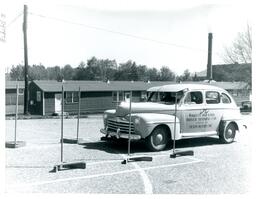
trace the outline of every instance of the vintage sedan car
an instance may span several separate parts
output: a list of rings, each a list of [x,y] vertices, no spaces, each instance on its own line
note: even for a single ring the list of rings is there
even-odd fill
[[[124,138],[133,140],[144,139],[151,150],[156,151],[162,150],[167,146],[168,142],[174,139],[176,140],[188,138],[192,138],[210,136],[218,136],[221,141],[225,143],[233,143],[236,133],[242,128],[240,111],[235,102],[228,92],[221,88],[207,84],[172,84],[148,89],[148,98],[147,102],[140,102],[134,103],[122,102],[117,106],[116,110],[108,110],[104,112],[104,129],[100,129],[102,133],[108,137]]]
[[[252,105],[251,101],[243,101],[242,100],[241,105],[240,111],[243,112],[252,112]]]

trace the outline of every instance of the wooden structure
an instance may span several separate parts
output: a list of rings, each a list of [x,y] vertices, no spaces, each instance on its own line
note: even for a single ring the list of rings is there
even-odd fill
[[[88,113],[98,113],[108,109],[115,108],[117,101],[124,101],[129,99],[129,94],[130,90],[133,91],[133,101],[138,102],[142,101],[146,99],[146,90],[153,86],[157,86],[174,83],[174,82],[149,82],[117,81],[109,82],[95,81],[65,81],[64,84],[64,109],[66,113],[73,114],[77,114],[78,108],[78,90],[80,86],[81,91],[81,95],[80,110],[81,114]],[[42,115],[46,115],[59,114],[61,110],[61,88],[62,82],[52,81],[32,81],[29,86],[29,110],[30,114]]]

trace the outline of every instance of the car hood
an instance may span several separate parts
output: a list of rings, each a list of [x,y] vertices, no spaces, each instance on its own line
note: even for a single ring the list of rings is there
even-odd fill
[[[131,103],[131,113],[165,113],[170,111],[170,113],[174,110],[175,106],[176,105],[169,105],[157,103],[149,102],[141,102],[137,103]],[[120,117],[123,117],[129,114],[129,106],[130,106],[129,102],[123,102],[117,107],[116,111],[116,115]]]

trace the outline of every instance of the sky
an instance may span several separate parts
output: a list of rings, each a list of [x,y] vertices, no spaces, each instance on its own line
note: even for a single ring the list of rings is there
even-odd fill
[[[191,72],[199,72],[205,70],[207,65],[208,33],[213,32],[213,64],[224,64],[223,58],[224,48],[230,46],[238,33],[246,30],[247,24],[251,23],[251,6],[244,1],[217,0],[213,1],[197,0],[181,0],[177,1],[165,0],[68,0],[40,1],[42,0],[19,1],[9,0],[1,3],[0,14],[4,14],[6,23],[6,42],[0,42],[1,50],[0,66],[6,70],[13,65],[24,64],[23,51],[23,34],[22,29],[23,15],[23,4],[28,4],[28,59],[29,65],[42,64],[47,67],[56,66],[64,67],[67,63],[76,68],[81,61],[85,62],[93,56],[102,59],[114,59],[119,63],[123,63],[129,60],[135,61],[136,63],[158,68],[166,65],[179,76],[187,69]]]

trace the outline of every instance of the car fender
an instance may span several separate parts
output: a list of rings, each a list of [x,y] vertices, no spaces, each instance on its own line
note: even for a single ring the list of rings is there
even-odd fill
[[[228,109],[223,111],[222,120],[224,121],[239,120],[241,119],[241,114],[239,109],[238,107],[236,108]]]
[[[226,127],[231,123],[234,123],[236,127],[237,131],[241,131],[243,129],[247,127],[243,124],[241,116],[239,109],[235,109],[234,111],[225,112],[222,117],[221,120],[220,124],[219,133],[225,131]]]
[[[142,138],[145,138],[151,134],[154,129],[158,126],[162,125],[168,127],[170,134],[171,132],[171,137],[173,140],[174,136],[174,127],[175,117],[172,115],[156,113],[139,113],[141,114],[136,114],[132,115],[132,119],[134,124],[135,129],[135,133],[137,131],[141,133]],[[175,139],[181,139],[180,130],[180,122],[178,116],[176,119],[176,130]]]

